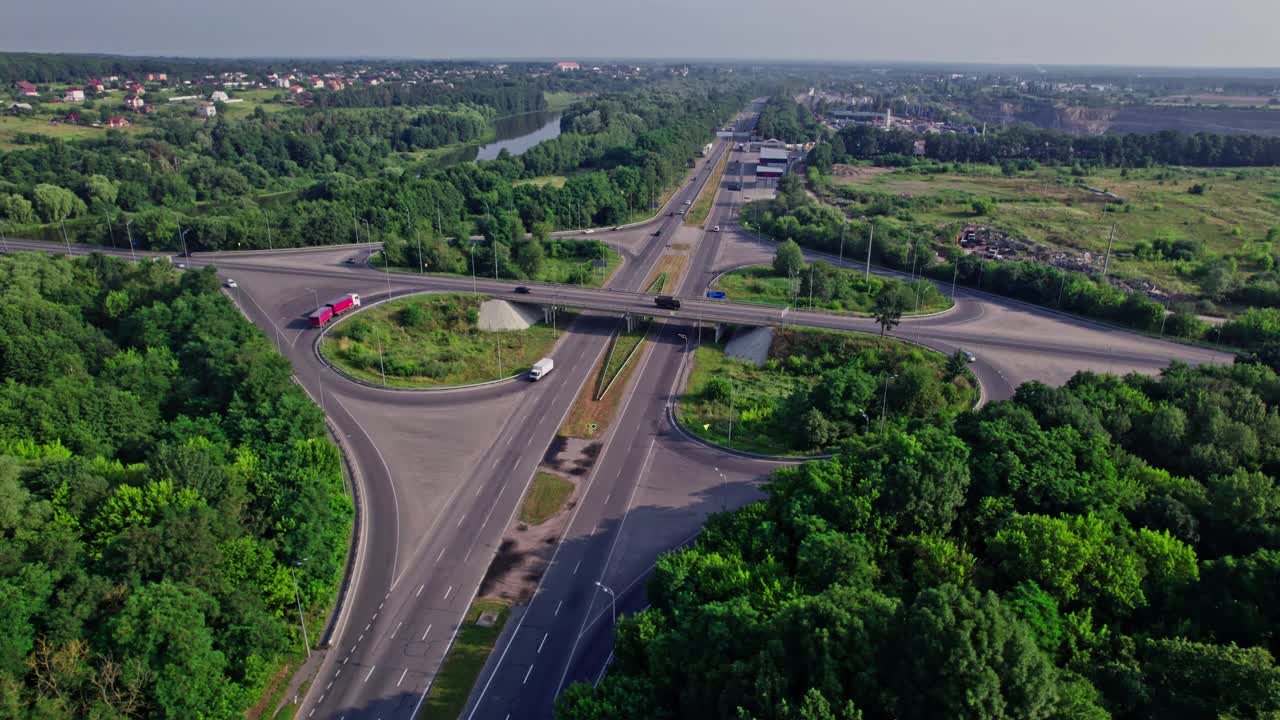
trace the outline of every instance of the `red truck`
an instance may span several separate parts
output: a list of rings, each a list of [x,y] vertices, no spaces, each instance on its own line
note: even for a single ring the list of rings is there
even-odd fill
[[[355,307],[359,307],[361,303],[359,295],[355,294],[347,294],[325,304],[318,308],[309,315],[311,327],[321,327],[335,317]]]

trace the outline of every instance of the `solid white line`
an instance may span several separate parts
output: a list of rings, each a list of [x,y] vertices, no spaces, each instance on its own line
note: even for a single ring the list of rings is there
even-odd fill
[[[536,654],[540,654],[550,633],[544,633],[544,637],[540,643]]]
[[[399,687],[407,673],[407,668],[405,668],[396,685],[396,687]]]
[[[430,623],[427,628],[424,632],[421,638],[421,641],[425,641],[426,638],[432,626]]]
[[[522,682],[522,685],[527,683],[533,669],[533,665],[530,665]]]
[[[395,528],[394,532],[395,538],[392,567],[393,575],[398,564],[399,546],[399,525],[400,513],[395,480],[383,455],[370,434],[352,413],[347,409],[338,396],[334,395],[332,397],[366,437],[368,441],[375,451],[384,469],[391,491],[395,516]],[[393,580],[392,588],[396,584]],[[353,583],[352,587],[356,587]]]
[[[390,636],[391,639],[394,639],[399,630],[403,623],[401,620],[393,631]]]
[[[372,674],[376,666],[371,666],[370,669],[363,682],[367,682],[368,680]]]

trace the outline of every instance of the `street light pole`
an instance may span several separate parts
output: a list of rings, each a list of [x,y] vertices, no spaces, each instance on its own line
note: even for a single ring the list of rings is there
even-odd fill
[[[105,220],[108,226],[109,233],[109,237],[113,248],[113,250],[117,249],[114,239],[114,232],[110,217],[110,214],[104,213]]]
[[[616,610],[616,596],[613,590],[599,581],[595,581],[595,585],[610,595],[611,599],[611,607],[613,624],[616,628],[617,623]]]
[[[839,250],[839,259],[838,266],[843,267],[843,248],[845,241],[845,231],[847,227],[847,222],[842,222],[840,243]]]
[[[190,257],[185,238],[186,233],[189,232],[190,228],[184,230],[179,227],[180,233],[180,239],[182,244],[183,250],[183,254],[184,258]]]
[[[953,278],[951,290],[951,296],[953,300],[955,299],[956,283],[958,277],[958,273],[959,259],[957,258],[955,262],[955,266],[953,270]]]
[[[727,499],[726,495],[727,491],[727,479],[723,471],[722,471],[717,467],[712,468],[718,473],[721,480],[721,489],[722,511],[727,510]]]
[[[311,650],[300,599],[300,593],[297,581],[295,568],[291,566],[291,576],[295,589],[295,599],[296,599],[300,623],[304,639],[304,646],[309,659],[311,655]],[[299,564],[303,561],[299,561]]]
[[[67,253],[68,256],[71,256],[71,248],[69,243],[69,239],[65,229],[65,220],[60,220],[61,231],[64,237],[64,242],[66,243]]]
[[[869,284],[870,264],[871,254],[874,238],[874,225],[872,225],[868,242],[866,261],[864,282]]]
[[[4,250],[7,254],[9,251],[9,247],[7,243],[7,239],[4,234],[2,225],[0,225],[0,240],[3,244]]]

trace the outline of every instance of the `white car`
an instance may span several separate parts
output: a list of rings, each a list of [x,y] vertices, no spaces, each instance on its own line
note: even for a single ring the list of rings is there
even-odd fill
[[[683,203],[686,205],[691,205],[692,203],[692,201],[691,200],[687,200]]]
[[[718,232],[720,231],[720,227],[721,226],[717,225],[712,228],[712,232]]]
[[[964,356],[968,363],[972,363],[976,361],[975,355],[971,352],[966,350],[962,350]]]
[[[230,278],[226,278],[225,284],[227,288],[237,288],[238,286],[235,280]]]

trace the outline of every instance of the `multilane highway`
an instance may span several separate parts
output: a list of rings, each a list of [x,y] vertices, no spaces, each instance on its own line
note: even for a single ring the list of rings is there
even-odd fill
[[[609,591],[616,593],[620,610],[642,607],[641,579],[655,552],[683,540],[709,510],[740,504],[771,465],[719,452],[688,440],[669,424],[668,405],[679,384],[695,327],[712,323],[782,324],[878,333],[870,318],[706,300],[703,293],[714,274],[744,258],[766,259],[771,249],[730,227],[737,194],[722,188],[706,224],[723,226],[721,234],[679,228],[681,218],[664,214],[640,226],[594,235],[621,249],[627,260],[604,289],[529,284],[529,295],[512,295],[515,282],[382,272],[345,260],[365,257],[370,247],[201,255],[184,260],[192,266],[212,264],[240,285],[229,292],[249,318],[275,339],[296,370],[296,378],[324,408],[356,474],[360,510],[357,551],[345,601],[329,637],[331,643],[297,717],[406,718],[419,706],[533,474],[605,344],[612,314],[627,313],[660,317],[596,465],[579,490],[578,504],[536,593],[504,638],[467,714],[476,718],[549,717],[553,698],[568,681],[598,678],[608,657],[612,633]],[[349,383],[318,360],[305,316],[321,297],[358,291],[368,304],[392,295],[429,291],[474,291],[536,304],[589,310],[554,349],[558,370],[539,383],[512,382],[457,392],[409,393]],[[1033,379],[1059,383],[1077,369],[1156,372],[1174,358],[1194,363],[1229,362],[1229,355],[1149,338],[960,288],[954,309],[935,317],[906,319],[894,334],[946,352],[962,347],[978,355],[974,367],[988,400],[1007,397],[1018,383]],[[659,311],[639,290],[659,257],[676,237],[693,243],[677,311]],[[692,200],[728,144],[722,142],[670,202],[672,209]],[[12,248],[63,252],[50,244],[9,241]],[[696,497],[681,487],[707,485]]]

